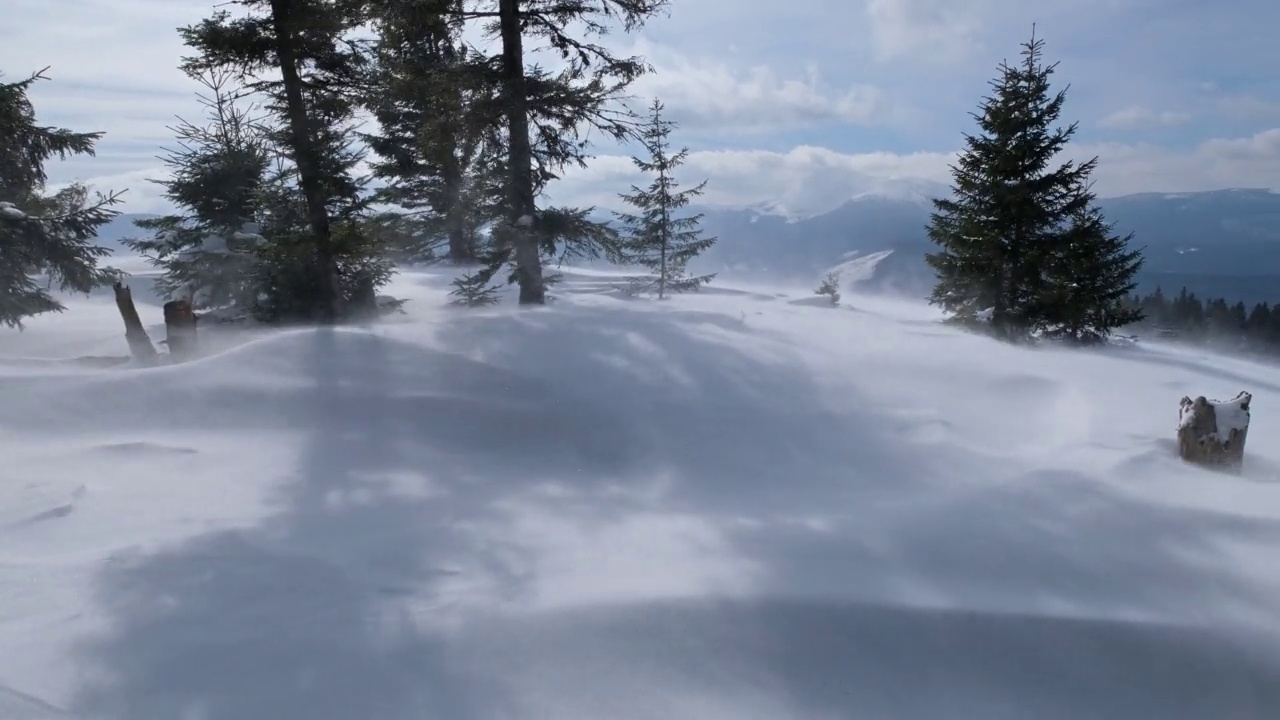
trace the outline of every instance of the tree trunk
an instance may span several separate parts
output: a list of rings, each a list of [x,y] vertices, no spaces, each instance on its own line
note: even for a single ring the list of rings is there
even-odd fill
[[[271,0],[272,17],[276,41],[276,50],[285,91],[294,160],[298,168],[300,184],[305,197],[310,228],[314,236],[319,310],[319,318],[325,322],[336,322],[342,313],[336,258],[333,247],[330,223],[307,111],[304,99],[302,82],[298,70],[292,14],[295,0]]]
[[[1251,394],[1242,391],[1235,399],[1224,402],[1207,400],[1202,396],[1195,399],[1184,397],[1180,403],[1179,423],[1177,434],[1179,453],[1183,460],[1199,465],[1235,471],[1241,471],[1250,417]]]
[[[509,147],[507,191],[507,221],[514,250],[520,287],[519,304],[545,304],[545,287],[542,273],[539,244],[533,230],[533,220],[536,212],[533,179],[533,160],[529,132],[528,101],[524,75],[520,0],[499,0],[499,18],[503,52],[502,66],[504,79],[505,109],[509,134]]]
[[[167,302],[163,307],[169,353],[172,359],[179,362],[191,359],[196,354],[197,338],[196,316],[189,301],[181,299]]]
[[[142,323],[133,301],[130,288],[118,282],[113,285],[116,303],[124,322],[126,330],[126,338],[133,358],[143,365],[154,365],[157,360],[157,353]]]
[[[446,225],[448,245],[448,259],[452,262],[460,264],[475,260],[473,249],[469,246],[467,227],[468,218],[462,199],[462,187],[464,180],[460,164],[451,158],[444,163],[440,177],[446,188],[447,207],[446,212]]]

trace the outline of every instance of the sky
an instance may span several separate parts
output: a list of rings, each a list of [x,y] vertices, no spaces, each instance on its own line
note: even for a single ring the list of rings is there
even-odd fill
[[[949,179],[948,166],[974,126],[972,116],[1002,60],[1015,60],[1034,23],[1049,62],[1057,62],[1054,89],[1070,86],[1062,121],[1080,123],[1070,156],[1099,158],[1095,189],[1104,197],[1139,192],[1183,192],[1235,187],[1280,188],[1280,46],[1274,45],[1274,28],[1280,27],[1280,3],[1268,0],[861,0],[673,0],[666,12],[635,33],[609,37],[612,48],[645,56],[655,69],[630,90],[640,106],[658,96],[679,125],[672,140],[692,150],[681,179],[708,182],[704,203],[723,207],[772,206],[800,216],[825,212],[858,193],[894,193]],[[199,119],[195,83],[175,69],[184,50],[175,29],[211,14],[217,0],[7,0],[0,21],[0,71],[11,80],[48,66],[48,77],[31,94],[41,124],[105,132],[96,156],[51,165],[51,182],[85,181],[100,189],[126,189],[126,212],[159,212],[167,209],[154,179],[163,177],[162,148],[172,144],[174,118]],[[587,169],[568,171],[552,191],[554,201],[610,207],[637,177],[629,157],[637,148],[601,143]]]

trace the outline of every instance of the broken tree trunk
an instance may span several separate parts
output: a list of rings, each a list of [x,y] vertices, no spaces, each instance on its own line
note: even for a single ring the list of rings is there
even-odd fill
[[[172,360],[179,362],[191,359],[196,353],[197,336],[196,317],[191,303],[183,298],[165,303],[163,309],[167,338],[166,342]]]
[[[156,364],[157,354],[144,328],[133,301],[130,288],[118,282],[114,285],[116,303],[125,325],[126,331],[126,337],[132,355],[138,362],[149,365]]]
[[[1185,396],[1180,402],[1179,422],[1177,435],[1180,456],[1186,461],[1202,466],[1238,471],[1242,468],[1244,451],[1250,418],[1251,394],[1242,391],[1237,397],[1229,401],[1210,401],[1200,395],[1195,400]]]

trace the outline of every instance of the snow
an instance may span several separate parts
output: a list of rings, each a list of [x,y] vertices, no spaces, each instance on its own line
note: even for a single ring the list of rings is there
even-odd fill
[[[567,268],[547,308],[448,309],[449,276],[440,270],[404,272],[385,293],[410,300],[406,311],[370,328],[205,331],[205,357],[185,365],[128,371],[86,370],[60,360],[127,351],[110,294],[70,299],[67,313],[34,318],[25,332],[0,335],[0,718],[119,720],[646,718],[1274,718],[1280,698],[1280,390],[1272,367],[1153,343],[1087,351],[1009,346],[939,325],[933,309],[875,297],[850,297],[851,310],[794,305],[813,289],[719,286],[661,303],[628,299],[614,289],[619,275]],[[1172,428],[1180,396],[1234,393],[1252,391],[1254,415],[1244,477],[1224,476],[1179,462]],[[160,325],[160,306],[143,295],[138,307],[150,329]]]
[[[1216,431],[1212,437],[1225,441],[1230,438],[1232,433],[1236,431],[1243,432],[1249,428],[1251,416],[1250,412],[1251,394],[1242,394],[1229,401],[1207,400],[1208,404],[1213,408]],[[1178,430],[1191,426],[1195,421],[1194,405],[1187,404],[1181,409]]]
[[[875,277],[877,265],[895,252],[891,249],[870,253],[863,255],[856,251],[843,255],[849,259],[829,268],[821,274],[825,277],[828,274],[834,273],[838,277],[840,285],[840,292],[856,293],[858,284],[870,280]]]
[[[1215,419],[1219,434],[1229,437],[1232,432],[1248,430],[1250,415],[1249,410],[1237,401],[1235,402],[1215,402]]]
[[[13,202],[0,202],[0,217],[3,217],[14,220],[20,220],[25,219],[29,216],[23,211],[17,207]]]
[[[246,232],[238,231],[232,234],[232,239],[240,242],[249,243],[255,245],[260,245],[266,242],[265,236],[255,232]]]

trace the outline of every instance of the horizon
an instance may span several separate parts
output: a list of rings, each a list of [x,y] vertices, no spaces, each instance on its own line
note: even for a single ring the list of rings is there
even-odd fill
[[[863,193],[894,195],[915,183],[950,183],[948,167],[973,125],[971,117],[1002,59],[1014,60],[1034,25],[1048,64],[1057,63],[1053,91],[1068,89],[1062,124],[1080,123],[1068,158],[1100,157],[1095,186],[1101,198],[1236,189],[1280,190],[1280,84],[1264,72],[1270,41],[1264,28],[1280,23],[1280,7],[1254,0],[1219,8],[1151,0],[1055,0],[983,0],[960,9],[938,0],[816,0],[779,10],[759,0],[737,0],[726,14],[727,0],[675,0],[665,15],[633,35],[611,34],[604,44],[644,56],[656,68],[630,88],[639,108],[656,95],[679,126],[673,140],[692,149],[681,178],[710,181],[702,205],[720,210],[767,206],[791,216],[818,216]],[[49,81],[37,83],[30,93],[40,124],[104,133],[96,155],[49,164],[51,186],[81,180],[102,191],[128,189],[121,210],[129,214],[157,214],[168,210],[153,180],[165,175],[159,155],[174,142],[169,128],[178,117],[198,120],[197,85],[175,69],[184,50],[175,28],[208,17],[216,4],[208,0],[139,0],[122,9],[103,0],[77,0],[74,24],[48,3],[18,0],[7,16],[14,26],[0,52],[0,71],[11,81],[48,66]],[[548,193],[557,203],[616,208],[617,195],[637,179],[627,146],[599,143],[587,169],[569,168]],[[1133,41],[1139,23],[1156,29]],[[1205,31],[1230,26],[1232,34]]]

